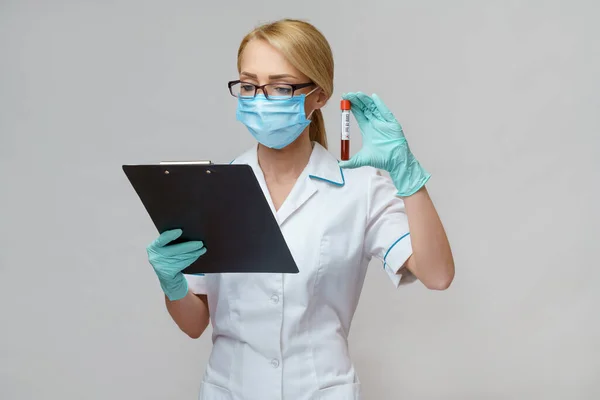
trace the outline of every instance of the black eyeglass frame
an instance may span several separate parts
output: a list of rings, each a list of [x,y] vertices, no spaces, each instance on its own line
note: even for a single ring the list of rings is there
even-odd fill
[[[239,80],[228,81],[228,88],[230,93],[233,97],[238,98],[238,96],[234,95],[232,88],[235,84],[241,83],[250,85],[254,86],[255,90],[252,97],[248,96],[239,97],[244,99],[248,99],[255,98],[257,93],[259,89],[264,93],[265,98],[269,99],[269,96],[264,88],[267,86],[276,85],[289,85],[292,89],[292,93],[290,98],[294,96],[296,90],[302,89],[311,86],[315,86],[314,82],[304,83],[299,84],[283,83],[271,83],[263,85],[256,85],[252,83]]]

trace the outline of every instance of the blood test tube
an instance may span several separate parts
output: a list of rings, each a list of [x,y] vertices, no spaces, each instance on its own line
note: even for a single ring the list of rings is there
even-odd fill
[[[351,102],[348,100],[341,100],[341,106],[340,104],[341,112],[341,160],[348,160],[350,152],[350,116]]]

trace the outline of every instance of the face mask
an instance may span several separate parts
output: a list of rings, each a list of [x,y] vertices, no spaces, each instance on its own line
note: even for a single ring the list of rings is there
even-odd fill
[[[305,115],[305,98],[319,88],[316,88],[308,94],[303,94],[283,100],[273,99],[269,100],[261,93],[250,99],[238,98],[238,105],[236,115],[237,120],[243,123],[258,142],[269,148],[277,149],[281,149],[294,142],[311,122]]]

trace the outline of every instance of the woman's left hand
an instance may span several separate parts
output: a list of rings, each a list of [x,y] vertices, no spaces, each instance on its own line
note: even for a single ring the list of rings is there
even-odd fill
[[[363,166],[371,166],[389,172],[398,192],[398,196],[405,197],[410,196],[423,187],[430,177],[429,173],[422,168],[410,150],[401,126],[392,113],[375,93],[371,98],[362,92],[344,94],[342,98],[351,101],[351,110],[359,126],[363,139],[363,148],[349,160],[339,162],[341,168],[355,168]]]

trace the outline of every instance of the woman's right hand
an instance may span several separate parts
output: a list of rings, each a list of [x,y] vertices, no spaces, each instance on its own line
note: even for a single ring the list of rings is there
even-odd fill
[[[147,247],[148,259],[154,270],[159,280],[162,289],[166,296],[172,301],[178,300],[186,296],[188,289],[187,281],[181,272],[194,262],[202,255],[207,252],[202,241],[190,241],[172,245],[168,245],[182,235],[182,229],[175,229],[164,232]]]

